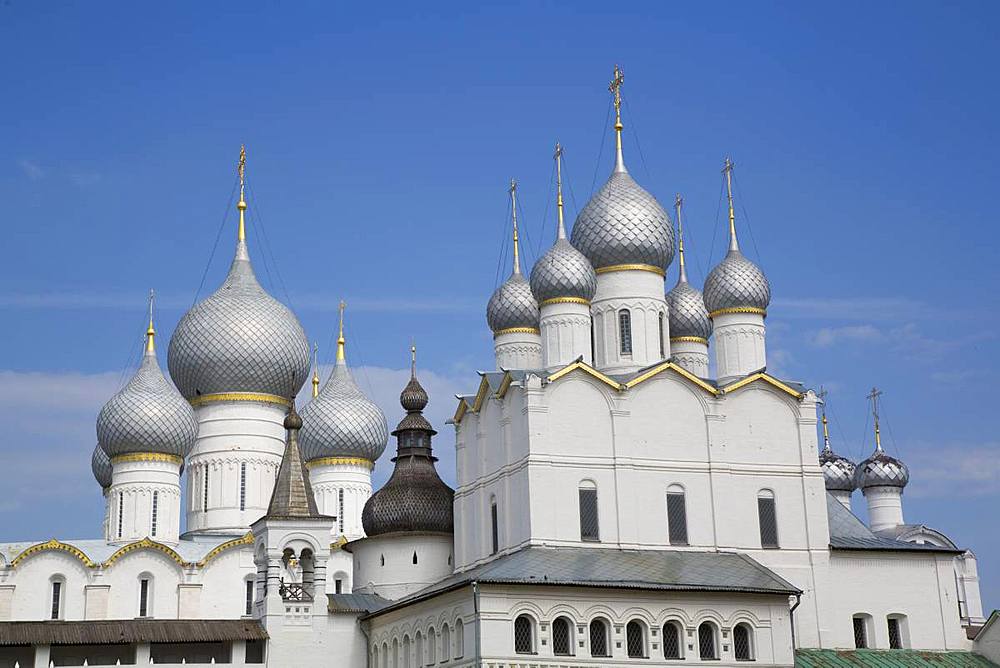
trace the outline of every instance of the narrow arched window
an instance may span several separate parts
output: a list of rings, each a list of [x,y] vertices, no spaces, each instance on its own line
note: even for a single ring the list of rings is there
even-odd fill
[[[430,627],[428,631],[427,640],[428,649],[427,650],[427,665],[432,665],[436,663],[437,659],[436,644],[437,646],[437,635],[434,628]]]
[[[497,554],[499,546],[498,510],[496,497],[491,497],[491,554]]]
[[[630,310],[623,309],[618,312],[620,347],[620,353],[623,355],[632,355],[632,332]]]
[[[698,628],[699,655],[702,660],[714,660],[718,658],[715,626],[709,622],[703,622]]]
[[[757,495],[761,548],[779,548],[775,498],[773,492],[769,490],[761,490]]]
[[[209,486],[209,471],[207,463],[203,470],[203,499],[202,508],[203,512],[207,512],[208,508]]]
[[[668,537],[670,545],[688,545],[688,536],[686,516],[686,505],[684,489],[678,485],[673,485],[668,488],[666,497],[667,505]]]
[[[464,624],[462,620],[457,620],[455,624],[455,658],[459,659],[464,657]]]
[[[400,668],[399,653],[399,644],[398,639],[394,638],[392,644],[392,668]]]
[[[534,653],[534,626],[532,618],[527,615],[522,614],[515,619],[514,626],[514,644],[516,653],[525,654],[530,654]]]
[[[595,619],[590,622],[589,629],[590,651],[592,656],[597,657],[606,657],[610,656],[609,648],[608,629],[607,623],[602,619]]]
[[[415,635],[415,665],[419,667],[424,665],[425,660],[424,653],[423,634],[418,630]]]
[[[240,511],[244,511],[246,506],[246,464],[244,461],[240,466],[240,477],[239,500],[239,507]]]
[[[581,540],[588,541],[600,541],[597,488],[592,481],[583,481],[578,490],[579,509]]]
[[[661,311],[658,315],[659,348],[660,358],[665,360],[665,349],[664,326],[664,313]]]
[[[627,653],[630,658],[646,658],[646,645],[645,640],[644,625],[640,622],[636,620],[631,620],[626,626],[626,645]]]
[[[255,595],[255,581],[251,578],[246,581],[245,586],[245,616],[251,616],[253,612],[253,606]]]
[[[404,635],[402,643],[402,660],[403,668],[410,668],[411,664],[410,649],[410,639],[408,635]]]
[[[372,654],[372,668],[380,668],[379,657],[379,650],[377,645],[373,646],[371,654]]]
[[[751,627],[745,623],[739,623],[733,629],[733,646],[734,658],[738,661],[750,661],[754,660],[753,636]]]
[[[139,581],[139,617],[147,617],[151,616],[150,611],[151,583],[151,577],[147,575],[142,575]]]
[[[441,632],[442,642],[441,661],[444,662],[448,661],[451,656],[451,636],[449,624],[444,624]]]
[[[50,612],[49,618],[56,621],[62,617],[62,604],[64,592],[64,581],[60,578],[55,578],[51,581]]]
[[[902,649],[907,646],[907,632],[905,615],[894,614],[896,615],[890,615],[887,619],[887,625],[889,645],[890,649]]]
[[[383,642],[381,653],[382,653],[382,668],[390,668],[390,662],[389,647],[388,643]]]
[[[855,647],[859,649],[865,649],[870,647],[869,630],[869,625],[868,621],[871,616],[864,614],[855,614],[852,619]]]
[[[121,539],[123,532],[123,516],[124,512],[123,501],[123,493],[119,491],[118,498],[118,506],[117,529],[117,537]]]
[[[572,641],[571,632],[572,626],[569,620],[565,617],[558,617],[552,624],[552,645],[553,653],[558,656],[568,656],[572,654]]]
[[[344,489],[338,489],[338,514],[337,516],[338,530],[340,534],[344,534]]]
[[[158,491],[154,491],[152,496],[151,507],[151,536],[155,538],[157,534],[158,512]]]
[[[679,659],[683,658],[682,651],[682,636],[680,627],[677,622],[668,622],[663,626],[662,633],[662,642],[664,659]]]

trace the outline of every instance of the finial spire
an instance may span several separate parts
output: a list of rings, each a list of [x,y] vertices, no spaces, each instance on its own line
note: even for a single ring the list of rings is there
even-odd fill
[[[556,162],[557,176],[557,204],[558,220],[557,239],[566,239],[566,233],[564,223],[564,207],[562,193],[561,166],[561,159],[564,151],[558,141],[556,144],[554,158]]]
[[[336,358],[337,364],[345,363],[345,349],[344,326],[344,313],[346,306],[346,304],[342,299],[339,304],[339,331],[337,343],[337,353]]]
[[[615,172],[623,172],[627,171],[624,165],[622,149],[622,134],[623,126],[621,118],[621,94],[620,90],[624,80],[623,72],[616,63],[613,73],[613,78],[609,85],[609,91],[613,93],[616,118],[615,128],[616,134],[616,159]]]
[[[238,164],[238,173],[240,181],[240,198],[237,206],[239,213],[238,241],[245,241],[245,213],[247,206],[245,199],[245,178],[246,156],[245,145],[241,145],[240,156]]]
[[[678,227],[678,246],[679,268],[679,282],[687,283],[686,267],[685,263],[683,235],[682,210],[683,200],[682,195],[678,193],[675,198],[675,209]]]
[[[828,393],[822,386],[817,396],[823,401],[822,414],[821,423],[822,421],[824,444],[824,451],[831,451],[828,427],[828,420],[827,420],[825,399]]]
[[[148,300],[148,314],[149,318],[148,327],[146,333],[146,345],[145,349],[147,354],[155,354],[155,332],[153,320],[154,303],[155,299],[155,293],[153,289],[150,289]]]
[[[415,343],[411,342],[411,346],[410,350],[411,354],[411,379],[415,378],[416,360],[416,348]]]
[[[873,387],[867,398],[871,401],[874,420],[874,427],[876,452],[883,452],[880,439],[879,410],[879,399],[882,393],[877,387]]]
[[[318,343],[314,342],[313,347],[313,365],[312,388],[312,398],[318,397],[320,381],[318,370]]]
[[[732,188],[732,173],[734,164],[728,155],[725,160],[723,171],[726,177],[727,192],[729,221],[730,244],[729,251],[738,251],[739,249],[736,233],[733,195]]]
[[[516,196],[517,184],[516,180],[511,179],[509,190],[511,200],[512,210],[513,238],[513,274],[520,275],[521,271],[519,257],[519,242],[517,220],[517,207]]]

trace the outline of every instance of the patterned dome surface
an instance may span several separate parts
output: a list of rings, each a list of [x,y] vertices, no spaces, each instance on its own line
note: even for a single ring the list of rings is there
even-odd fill
[[[111,486],[112,480],[112,465],[110,459],[101,446],[97,444],[93,452],[91,462],[93,475],[102,488],[106,489]]]
[[[299,442],[304,461],[311,461],[325,457],[356,457],[374,461],[384,452],[388,439],[388,430],[385,415],[357,386],[346,363],[338,362],[328,380],[319,393],[301,412],[303,426],[299,435]]]
[[[680,280],[666,295],[669,319],[669,333],[671,338],[680,337],[698,337],[706,340],[711,336],[713,327],[704,303],[702,293],[692,286],[685,280]]]
[[[767,309],[771,296],[769,283],[761,270],[741,253],[738,248],[731,248],[724,259],[709,273],[704,286],[704,302],[709,314],[723,309],[740,308]]]
[[[558,238],[555,243],[535,264],[531,271],[530,284],[533,295],[540,304],[548,299],[568,298],[578,298],[590,301],[596,291],[596,275],[592,266],[587,258],[564,238]]]
[[[638,185],[623,168],[614,171],[609,179],[580,212],[572,230],[572,245],[583,253],[596,269],[621,264],[644,264],[665,269],[673,259],[675,246],[674,232],[666,213],[654,197]]]
[[[831,490],[852,492],[856,488],[855,479],[856,465],[848,459],[834,453],[830,447],[826,446],[820,454],[819,461],[823,471],[826,489]]]
[[[487,306],[487,321],[490,329],[494,332],[512,328],[538,328],[540,317],[538,303],[533,295],[528,281],[519,272],[515,272],[492,294]]]
[[[160,369],[154,351],[147,351],[137,372],[121,391],[112,397],[102,408],[97,421],[98,442],[109,457],[132,453],[160,453],[184,458],[190,452],[198,432],[198,425],[192,408],[165,377]]]
[[[363,509],[362,522],[366,534],[370,536],[396,532],[431,532],[454,533],[453,507],[454,491],[440,479],[430,458],[414,456],[399,456],[392,475],[387,483],[370,498]]]
[[[192,399],[199,395],[232,392],[262,393],[287,398],[294,396],[306,380],[309,370],[309,345],[300,323],[291,311],[264,291],[255,277],[244,242],[240,241],[228,275],[220,288],[185,314],[175,330],[170,342],[168,364],[171,376],[185,398]]]
[[[880,486],[897,487],[902,488],[906,486],[909,480],[909,471],[905,464],[899,460],[888,455],[878,447],[872,455],[857,466],[855,477],[856,488],[863,489]]]

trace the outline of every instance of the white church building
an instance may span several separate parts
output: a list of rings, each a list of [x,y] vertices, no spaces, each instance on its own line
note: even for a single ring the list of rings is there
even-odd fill
[[[685,275],[681,196],[672,216],[629,175],[622,152],[621,73],[615,69],[616,150],[613,171],[567,232],[563,218],[561,151],[556,151],[558,224],[553,245],[526,274],[520,265],[515,183],[512,187],[513,268],[485,309],[494,340],[495,370],[482,373],[456,401],[453,442],[437,434],[422,413],[429,400],[413,364],[395,429],[351,377],[342,320],[335,367],[323,385],[314,370],[312,399],[297,411],[293,399],[311,376],[309,341],[296,316],[257,283],[245,234],[242,155],[236,254],[223,285],[184,315],[169,341],[166,375],[160,367],[152,308],[141,367],[99,414],[92,469],[107,505],[102,527],[92,527],[92,538],[0,543],[0,667],[229,664],[280,667],[416,668],[427,667],[553,668],[708,665],[809,666],[990,666],[1000,659],[1000,625],[983,614],[975,555],[940,532],[904,517],[903,496],[911,471],[881,448],[875,391],[875,451],[858,464],[832,452],[820,395],[806,386],[768,373],[765,324],[772,292],[763,271],[740,252],[728,159],[729,251],[698,290]],[[395,469],[385,486],[373,491],[370,472],[393,436]],[[449,488],[437,474],[434,448],[455,447],[457,488]],[[850,510],[856,490],[868,506],[868,525]],[[676,256],[679,279],[668,289],[665,276]]]

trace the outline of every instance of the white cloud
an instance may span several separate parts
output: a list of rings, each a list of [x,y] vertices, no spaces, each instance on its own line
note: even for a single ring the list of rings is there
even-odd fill
[[[884,337],[881,331],[871,325],[853,325],[837,327],[827,327],[817,330],[811,337],[811,343],[816,347],[827,348],[842,342],[874,342],[881,341]]]
[[[45,175],[44,171],[36,162],[26,159],[18,160],[18,164],[22,171],[29,180],[36,181],[42,179]]]
[[[1000,494],[1000,441],[977,443],[922,444],[908,447],[904,453],[898,455],[911,470],[911,481],[907,488],[907,494],[925,498],[962,498]]]
[[[928,305],[922,302],[903,297],[814,297],[812,298],[775,298],[771,305],[771,310],[782,317],[827,320],[866,321],[871,322],[909,320],[918,319],[932,315],[933,311]]]

